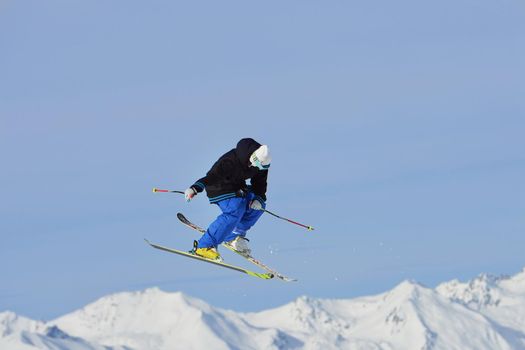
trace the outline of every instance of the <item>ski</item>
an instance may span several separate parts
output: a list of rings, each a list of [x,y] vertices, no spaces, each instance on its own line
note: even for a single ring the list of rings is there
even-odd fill
[[[269,273],[282,280],[288,282],[297,281],[297,279],[291,278],[283,275],[256,259],[249,255],[244,254],[234,249],[230,246],[228,244],[222,243],[222,247],[223,246],[241,256],[253,264],[265,270]],[[177,213],[177,218],[185,225],[201,233],[202,234],[206,232],[204,229],[196,225],[190,221],[181,213]]]
[[[198,260],[206,262],[220,266],[256,277],[263,279],[270,279],[275,276],[271,273],[259,273],[233,265],[222,262],[207,259],[194,254],[188,252],[167,247],[156,244],[149,241],[146,238],[145,240],[148,244],[154,248],[168,252],[184,256]]]

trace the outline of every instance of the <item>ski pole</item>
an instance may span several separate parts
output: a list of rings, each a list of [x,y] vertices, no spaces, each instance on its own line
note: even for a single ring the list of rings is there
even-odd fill
[[[172,190],[163,189],[153,188],[153,190],[151,190],[155,193],[159,192],[164,193],[177,193],[184,194],[184,191]]]
[[[283,217],[280,216],[268,210],[264,209],[259,209],[273,216],[291,223],[305,228],[311,231],[315,229],[311,226],[302,224],[287,218]],[[154,193],[158,192],[165,193],[177,193],[184,194],[184,191],[172,190],[163,189],[153,188]]]
[[[311,231],[315,229],[311,226],[308,226],[294,221],[280,216],[265,209],[260,209],[263,211],[278,218],[289,222],[305,228]]]

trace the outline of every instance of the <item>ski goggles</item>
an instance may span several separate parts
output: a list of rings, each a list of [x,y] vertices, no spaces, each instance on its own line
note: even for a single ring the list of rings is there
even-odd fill
[[[252,154],[250,157],[250,162],[252,166],[256,167],[260,170],[268,170],[271,164],[265,165],[264,166],[255,154]]]

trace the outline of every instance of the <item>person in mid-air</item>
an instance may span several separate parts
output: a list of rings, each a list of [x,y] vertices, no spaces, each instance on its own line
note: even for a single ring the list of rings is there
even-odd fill
[[[211,204],[217,204],[222,212],[209,226],[205,233],[194,245],[193,253],[211,260],[223,260],[217,250],[218,245],[224,242],[243,254],[250,255],[251,251],[247,244],[246,233],[257,221],[263,213],[265,208],[268,170],[270,166],[271,156],[267,145],[262,145],[251,138],[244,138],[238,142],[236,148],[229,151],[219,158],[205,176],[197,181],[185,191],[185,198],[188,202],[197,194],[205,190]],[[246,184],[246,179],[250,179],[250,185]]]

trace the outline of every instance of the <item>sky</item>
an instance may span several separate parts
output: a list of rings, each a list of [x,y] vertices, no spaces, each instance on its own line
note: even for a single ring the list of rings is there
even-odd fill
[[[109,293],[158,287],[167,291],[182,291],[214,305],[239,311],[256,311],[285,304],[302,295],[321,298],[349,298],[383,292],[408,279],[430,286],[455,278],[466,280],[481,273],[514,274],[525,265],[525,137],[525,4],[519,0],[369,1],[133,1],[56,1],[0,0],[0,311],[9,310],[31,318],[48,320],[75,310]],[[183,190],[205,174],[217,158],[246,136],[270,146],[273,158],[269,175],[267,210],[317,228],[311,232],[265,214],[248,235],[254,256],[299,282],[265,281],[149,248],[142,239],[189,251],[197,234],[177,222],[177,211],[204,228],[221,212],[201,194],[188,204],[178,194],[153,194],[152,187]],[[251,268],[245,261],[223,250],[226,261]]]

